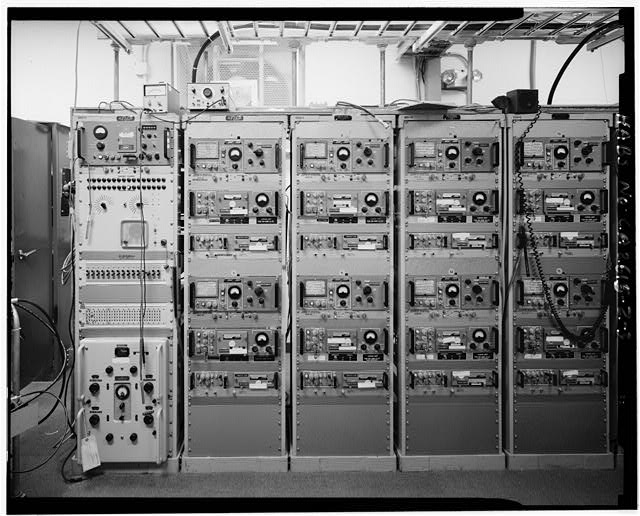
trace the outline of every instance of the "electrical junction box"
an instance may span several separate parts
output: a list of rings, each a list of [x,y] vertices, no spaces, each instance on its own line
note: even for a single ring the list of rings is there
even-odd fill
[[[144,85],[144,90],[143,107],[146,109],[156,113],[179,113],[180,107],[180,92],[168,84],[162,83],[160,84],[148,84]]]

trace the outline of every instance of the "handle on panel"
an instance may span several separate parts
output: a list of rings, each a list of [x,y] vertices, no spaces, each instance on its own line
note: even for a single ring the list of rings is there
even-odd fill
[[[389,167],[390,155],[390,146],[388,142],[387,141],[384,145],[384,168],[388,168]]]
[[[500,162],[500,145],[498,141],[492,143],[491,148],[491,161],[492,167],[496,167],[499,166]]]

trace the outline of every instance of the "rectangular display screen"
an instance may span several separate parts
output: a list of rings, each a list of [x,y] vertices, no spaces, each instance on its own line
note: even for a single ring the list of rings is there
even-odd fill
[[[323,159],[327,157],[327,142],[307,142],[304,148],[305,158],[310,159]]]
[[[317,297],[326,295],[326,282],[322,280],[310,280],[305,282],[305,295],[310,296]]]
[[[196,297],[218,297],[218,281],[202,281],[196,283],[196,287],[195,291]]]
[[[217,159],[219,156],[219,146],[217,141],[213,141],[211,142],[200,142],[196,144],[196,159]]]

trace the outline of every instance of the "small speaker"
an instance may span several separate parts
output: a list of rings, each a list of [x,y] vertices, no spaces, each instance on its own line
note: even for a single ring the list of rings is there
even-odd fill
[[[536,113],[538,108],[538,90],[534,89],[519,89],[507,92],[506,96],[507,96],[509,103],[509,113],[521,114]]]

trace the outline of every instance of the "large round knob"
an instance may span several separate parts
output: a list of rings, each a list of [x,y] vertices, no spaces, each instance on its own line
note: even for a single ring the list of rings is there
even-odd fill
[[[120,400],[125,400],[129,397],[130,391],[129,387],[125,385],[120,385],[116,387],[115,392],[115,396]]]
[[[366,285],[363,289],[363,294],[367,296],[371,294],[372,292],[372,288],[368,285]]]
[[[262,296],[264,293],[264,289],[260,286],[256,286],[254,290],[255,294],[258,296]]]
[[[338,159],[342,161],[346,161],[350,156],[350,150],[346,147],[341,147],[336,151],[336,155]]]
[[[446,295],[449,297],[455,297],[459,294],[459,289],[458,285],[454,284],[450,284],[446,286],[445,291]]]
[[[369,147],[365,147],[363,151],[364,156],[368,157],[372,155],[372,149]]]
[[[100,418],[98,414],[92,414],[89,418],[89,423],[94,427],[98,425],[100,420]]]
[[[150,394],[153,392],[154,388],[153,383],[149,382],[146,382],[143,387],[144,392],[148,393],[146,394]]]
[[[587,156],[593,152],[593,148],[592,145],[588,145],[590,144],[586,145],[582,148],[581,152],[583,156]]]
[[[377,341],[378,337],[377,333],[372,330],[370,330],[364,333],[364,340],[368,345],[372,345],[373,344]]]
[[[254,150],[254,154],[258,157],[262,157],[264,154],[264,152],[262,148],[258,148]]]
[[[565,159],[568,155],[568,147],[564,145],[559,145],[561,146],[557,146],[554,150],[554,154],[555,158],[560,159]]]
[[[337,289],[336,292],[339,298],[345,298],[349,296],[350,290],[348,286],[344,285],[340,285]]]
[[[94,395],[98,393],[100,389],[100,388],[99,384],[94,382],[89,387],[89,391]]]
[[[105,440],[110,443],[113,441],[113,437],[114,437],[112,433],[108,433],[105,437]]]
[[[484,152],[482,148],[477,146],[473,148],[472,153],[475,156],[482,156]]]
[[[486,193],[482,192],[475,192],[472,198],[474,204],[481,206],[484,205],[487,200],[487,196]]]
[[[472,292],[477,295],[481,293],[483,289],[482,289],[481,285],[477,284],[475,284],[472,288]]]
[[[233,286],[228,289],[228,294],[231,299],[239,299],[242,293],[241,288],[237,286]]]
[[[563,283],[558,283],[560,284],[556,284],[553,288],[553,293],[558,297],[565,297],[567,294],[568,290],[567,285]]]
[[[261,207],[264,207],[268,205],[269,201],[269,196],[264,193],[260,193],[256,196],[255,200],[257,205]]]
[[[455,160],[459,155],[459,150],[458,148],[454,146],[449,146],[445,151],[445,156],[450,160]]]
[[[109,375],[113,372],[113,367],[111,366],[107,366],[105,369],[106,374],[110,374]]]
[[[365,197],[365,204],[367,204],[367,206],[371,207],[375,206],[378,202],[379,199],[377,194],[373,193],[368,193]]]
[[[143,418],[144,423],[149,426],[153,424],[154,419],[153,415],[149,414],[146,414]]]
[[[229,149],[228,154],[230,160],[236,162],[240,160],[242,156],[242,152],[240,148],[236,147],[231,147],[233,148]]]

